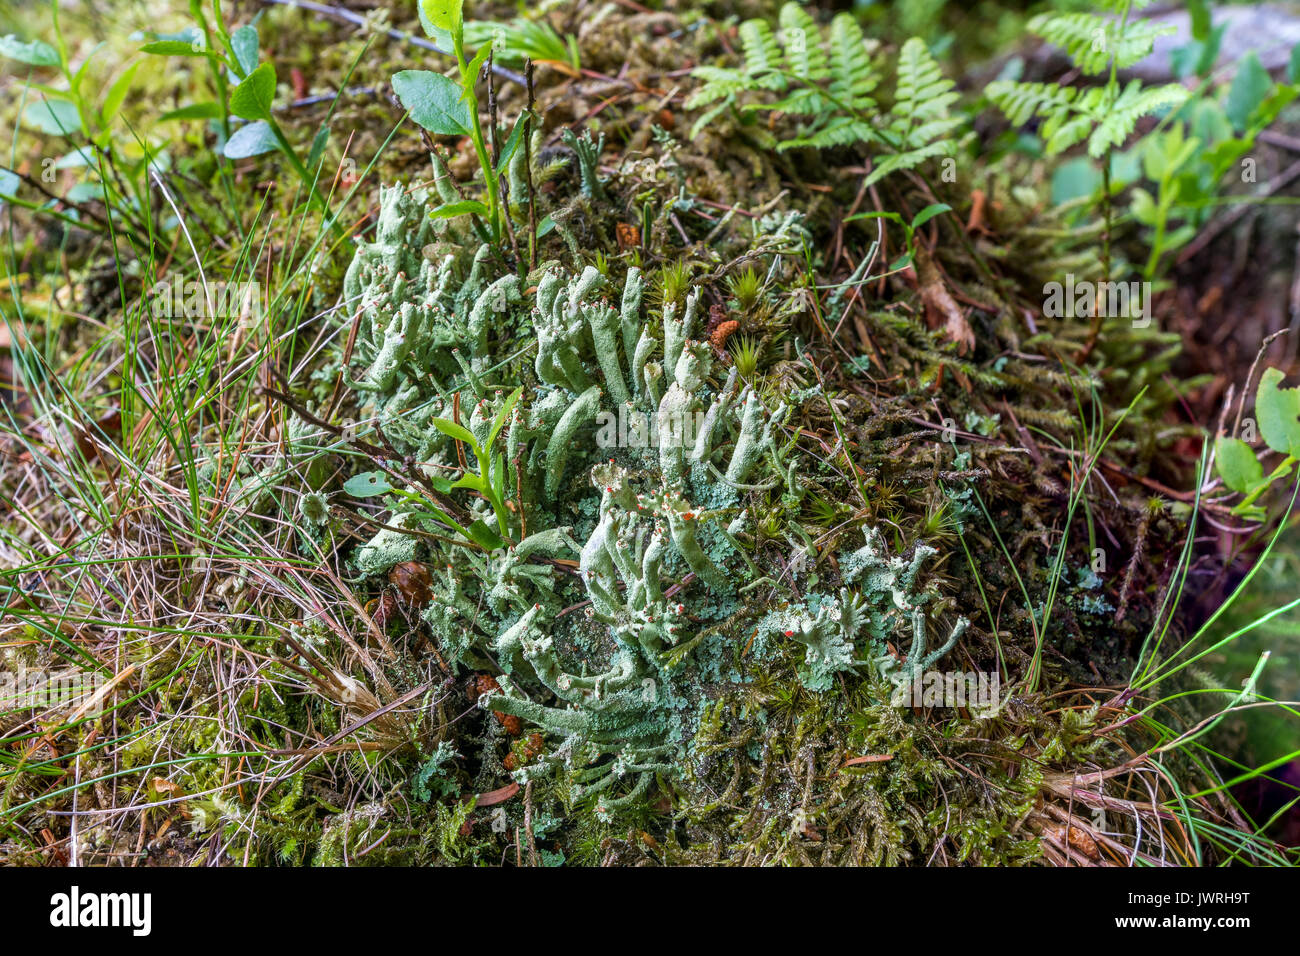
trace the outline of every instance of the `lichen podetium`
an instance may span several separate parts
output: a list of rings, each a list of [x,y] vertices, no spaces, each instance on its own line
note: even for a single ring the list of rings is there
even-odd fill
[[[493,277],[484,255],[459,265],[452,256],[436,264],[420,257],[422,193],[383,190],[376,240],[361,247],[346,282],[348,300],[361,314],[352,382],[383,434],[430,474],[453,474],[459,465],[453,438],[426,423],[453,405],[450,389],[458,386],[478,396],[467,423],[476,436],[498,411],[504,375],[529,372],[503,364],[512,356],[531,352],[533,383],[505,424],[505,455],[516,477],[510,496],[513,543],[494,551],[444,547],[414,532],[441,530],[412,497],[392,500],[388,525],[358,550],[357,567],[369,575],[418,557],[441,569],[424,617],[449,663],[503,673],[479,701],[483,709],[520,718],[543,732],[549,746],[540,758],[512,773],[519,783],[564,776],[570,797],[605,819],[644,798],[658,776],[670,782],[689,759],[702,708],[723,686],[749,680],[748,667],[734,664],[734,636],[755,628],[761,639],[754,663],[785,645],[806,647],[801,679],[810,690],[826,692],[835,672],[856,670],[880,678],[894,669],[885,645],[898,626],[914,629],[914,643],[897,679],[929,665],[955,644],[965,625],[959,622],[944,646],[925,654],[925,606],[932,595],[917,578],[932,548],[917,544],[909,560],[886,554],[881,536],[869,530],[865,547],[842,556],[844,585],[835,595],[809,593],[800,601],[760,615],[744,593],[769,580],[742,545],[750,493],[798,479],[800,464],[782,441],[787,405],[772,409],[734,373],[714,378],[715,354],[703,338],[699,295],[692,291],[651,319],[643,305],[645,277],[629,268],[616,302],[608,279],[591,266],[576,275],[554,263],[542,267],[530,292],[511,274]],[[597,416],[621,407],[653,420],[655,442],[597,442]],[[472,514],[482,515],[482,502],[468,502]]]

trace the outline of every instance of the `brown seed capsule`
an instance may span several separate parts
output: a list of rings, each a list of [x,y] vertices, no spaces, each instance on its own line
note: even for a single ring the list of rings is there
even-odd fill
[[[501,688],[495,678],[487,674],[472,675],[468,683],[468,694],[471,700],[476,700],[484,694],[500,692]],[[511,737],[517,737],[522,735],[522,722],[519,717],[499,711],[493,711],[493,715]]]
[[[368,603],[367,610],[371,615],[377,627],[384,630],[400,613],[397,596],[391,591],[385,590],[378,599]]]
[[[541,733],[535,732],[526,739],[524,746],[524,753],[525,759],[530,761],[540,754],[544,746],[544,742]]]
[[[535,732],[522,740],[520,744],[502,760],[505,769],[512,772],[521,766],[532,762],[542,751],[544,744],[542,734]]]
[[[637,226],[627,223],[620,222],[616,224],[616,235],[618,244],[620,251],[625,251],[629,249],[635,248],[640,245],[640,231]]]
[[[739,328],[739,322],[735,320],[728,320],[720,323],[710,334],[710,341],[714,348],[720,352],[724,350],[727,339]]]
[[[508,734],[513,737],[519,737],[522,733],[522,720],[517,716],[505,713],[501,711],[493,711],[494,716],[501,724]]]
[[[501,689],[495,678],[488,674],[477,674],[470,677],[468,683],[468,695],[471,701],[475,701],[484,694],[497,692]]]
[[[410,561],[401,563],[393,567],[389,575],[390,584],[394,587],[403,603],[410,607],[422,608],[432,600],[432,579],[428,568],[420,562]]]

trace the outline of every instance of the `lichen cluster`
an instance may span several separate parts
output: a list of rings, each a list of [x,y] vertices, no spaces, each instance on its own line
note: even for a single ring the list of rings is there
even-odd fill
[[[917,545],[908,559],[888,554],[879,533],[868,532],[865,546],[842,557],[842,586],[833,598],[816,594],[764,614],[746,595],[773,579],[748,553],[754,492],[797,483],[802,466],[782,441],[788,405],[769,409],[755,388],[740,385],[734,365],[725,375],[703,333],[698,293],[691,291],[652,314],[645,304],[645,276],[630,267],[615,301],[609,278],[590,265],[577,275],[553,263],[540,269],[535,287],[523,292],[516,275],[489,276],[482,255],[458,266],[454,255],[435,264],[411,248],[424,238],[420,192],[384,191],[376,242],[360,249],[344,290],[361,311],[353,383],[371,423],[429,475],[457,469],[455,440],[428,422],[453,406],[452,385],[478,396],[465,425],[485,443],[510,374],[524,377],[526,397],[510,409],[504,428],[504,459],[513,478],[510,541],[501,549],[449,547],[420,532],[446,531],[416,497],[389,498],[386,526],[356,551],[356,567],[365,574],[380,575],[399,562],[419,560],[436,567],[431,600],[421,614],[449,666],[495,674],[492,688],[478,697],[482,710],[519,718],[547,740],[546,753],[512,773],[518,782],[562,778],[570,800],[589,803],[601,819],[642,799],[658,778],[671,782],[690,759],[702,709],[727,686],[745,683],[775,655],[802,649],[801,679],[809,689],[825,693],[840,670],[908,678],[952,648],[966,625],[960,620],[946,643],[926,654],[926,605],[932,595],[918,578],[932,547]],[[900,667],[885,650],[896,629],[911,628],[913,649]],[[639,437],[612,427],[619,414],[647,426]],[[736,639],[751,632],[754,656],[738,663]],[[483,514],[482,502],[470,502],[471,514]]]

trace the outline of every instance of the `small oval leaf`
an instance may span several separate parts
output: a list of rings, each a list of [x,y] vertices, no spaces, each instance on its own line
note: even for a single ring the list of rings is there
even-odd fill
[[[1256,396],[1255,408],[1259,426],[1260,434],[1271,449],[1294,458],[1300,458],[1300,388],[1278,388],[1285,375],[1278,368],[1268,368],[1261,376]]]
[[[1230,490],[1244,494],[1249,493],[1263,481],[1263,469],[1253,450],[1246,442],[1236,438],[1222,436],[1217,439],[1216,446],[1217,468],[1226,485]]]
[[[276,150],[279,144],[267,123],[263,121],[258,121],[242,127],[232,135],[225,145],[223,152],[226,157],[232,159],[241,159],[262,154]]]
[[[392,84],[400,102],[417,124],[431,132],[442,135],[467,135],[471,121],[468,106],[461,98],[462,87],[454,81],[436,72],[407,70],[393,74]]]
[[[20,41],[15,35],[10,34],[0,38],[0,55],[29,65],[51,67],[59,65],[58,53],[53,47],[39,40],[27,42]]]
[[[242,80],[231,94],[230,101],[230,110],[235,115],[248,120],[266,120],[271,118],[271,105],[275,95],[276,77],[273,65],[268,62],[258,67]]]
[[[392,490],[392,487],[384,473],[379,471],[372,471],[359,474],[351,477],[344,484],[343,488],[346,493],[357,498],[364,498],[373,497],[384,494]]]

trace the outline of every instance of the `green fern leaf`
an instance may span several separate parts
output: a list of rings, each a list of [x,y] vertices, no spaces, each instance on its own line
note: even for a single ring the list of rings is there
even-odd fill
[[[1087,13],[1041,14],[1030,19],[1028,29],[1064,50],[1078,67],[1087,75],[1099,75],[1110,70],[1112,59],[1119,68],[1128,68],[1151,54],[1156,37],[1174,33],[1176,28],[1142,21],[1128,23]]]
[[[947,141],[941,141],[915,149],[885,157],[876,164],[872,172],[863,183],[868,187],[885,176],[902,169],[912,169],[931,157],[951,154],[953,144]]]
[[[1121,146],[1135,128],[1139,118],[1165,108],[1180,105],[1188,96],[1187,90],[1176,84],[1147,88],[1143,88],[1138,80],[1133,80],[1113,103],[1104,110],[1104,114],[1096,117],[1099,124],[1087,141],[1089,154],[1095,158],[1101,158],[1112,146]]]
[[[777,145],[778,152],[796,148],[812,148],[823,149],[870,141],[875,138],[876,132],[869,123],[850,117],[840,116],[832,119],[813,131],[794,139],[781,142]]]
[[[748,110],[778,111],[798,116],[822,117],[834,111],[834,105],[820,88],[811,87],[794,90],[779,100],[765,104],[752,104],[744,108]]]
[[[703,85],[691,94],[684,105],[689,109],[695,109],[747,90],[752,87],[751,79],[745,71],[730,68],[702,66],[693,71],[694,78],[705,80]]]
[[[785,57],[770,26],[763,20],[753,19],[743,22],[739,29],[742,50],[745,60],[745,72],[757,88],[779,90],[785,89],[786,83],[784,75]]]
[[[1070,111],[1077,91],[1073,88],[1060,86],[1055,84],[1019,82],[1000,80],[989,84],[985,93],[993,103],[1006,114],[1012,125],[1024,126],[1037,116],[1047,116]]]
[[[949,116],[949,107],[959,99],[954,82],[943,75],[938,64],[930,54],[927,45],[919,38],[913,37],[902,46],[897,67],[898,80],[889,129],[900,151],[914,149],[931,143],[945,136],[961,124],[961,119]]]
[[[817,82],[826,79],[829,73],[828,59],[820,44],[820,33],[814,20],[803,8],[793,3],[786,3],[778,14],[781,31],[781,44],[784,49],[787,70],[804,82]]]
[[[745,103],[739,107],[741,112],[770,111],[809,119],[800,136],[779,145],[781,149],[846,145],[879,139],[870,121],[877,109],[872,93],[879,81],[860,27],[850,13],[835,16],[825,36],[811,15],[799,3],[787,2],[779,12],[779,33],[763,20],[746,20],[739,29],[742,64],[739,68],[697,67],[692,75],[704,83],[687,98],[686,108],[713,107],[692,126],[692,135],[746,93],[777,93],[777,98]],[[930,138],[941,136],[948,128],[946,95],[933,111],[920,113],[906,124]],[[924,96],[935,81],[946,83],[936,67],[932,76],[919,76],[912,92]]]
[[[833,18],[829,33],[831,81],[829,87],[830,94],[841,107],[864,113],[875,111],[876,103],[871,94],[879,82],[868,51],[861,28],[851,14],[841,13]]]

